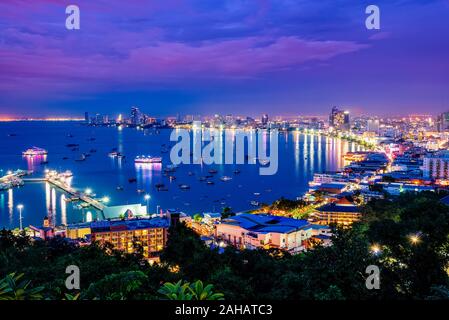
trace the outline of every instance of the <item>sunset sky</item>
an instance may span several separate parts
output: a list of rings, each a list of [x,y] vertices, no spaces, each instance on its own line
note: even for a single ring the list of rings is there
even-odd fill
[[[258,115],[265,113],[272,115],[327,114],[333,105],[341,106],[356,114],[394,115],[416,113],[435,114],[449,109],[449,0],[142,0],[1,0],[0,5],[0,116],[82,116],[84,111],[114,114],[128,111],[131,106],[138,106],[146,113],[157,116],[180,114],[215,114]],[[374,3],[381,8],[381,30],[367,30],[365,26],[365,7]],[[70,4],[77,4],[81,11],[81,30],[65,29],[65,7]]]

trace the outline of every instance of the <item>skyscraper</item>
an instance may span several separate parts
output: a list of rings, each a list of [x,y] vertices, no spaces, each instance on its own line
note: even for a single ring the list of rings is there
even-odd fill
[[[138,108],[136,107],[132,107],[131,110],[131,114],[130,121],[131,119],[131,124],[136,125],[140,125],[142,122],[142,115]]]
[[[437,128],[438,132],[442,132],[447,131],[449,130],[449,112],[444,112],[437,117]]]
[[[263,114],[261,120],[262,125],[265,126],[268,124],[268,119],[269,121],[268,114]]]
[[[329,117],[329,125],[335,129],[338,130],[348,131],[350,128],[350,122],[349,111],[343,111],[334,106],[331,111],[331,113]]]

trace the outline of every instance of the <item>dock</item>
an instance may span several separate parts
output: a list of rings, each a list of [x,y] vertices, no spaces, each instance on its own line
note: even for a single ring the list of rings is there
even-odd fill
[[[88,204],[96,209],[103,212],[106,207],[103,203],[75,189],[65,182],[66,178],[64,174],[60,174],[54,171],[50,171],[52,172],[47,173],[45,177],[39,178],[22,178],[21,180],[24,182],[47,182],[51,185],[69,194],[74,198],[79,199],[79,200]]]

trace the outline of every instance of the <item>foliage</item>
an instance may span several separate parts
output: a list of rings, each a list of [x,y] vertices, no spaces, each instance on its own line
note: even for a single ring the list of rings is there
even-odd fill
[[[21,280],[25,274],[20,274],[10,273],[0,280],[0,300],[42,300],[42,291],[45,289],[42,287],[31,287],[31,281],[27,280]]]
[[[202,281],[198,280],[191,284],[188,282],[180,280],[176,283],[167,282],[157,291],[162,295],[171,300],[224,300],[224,295],[221,293],[216,293],[212,291],[214,285],[210,284],[204,286]]]

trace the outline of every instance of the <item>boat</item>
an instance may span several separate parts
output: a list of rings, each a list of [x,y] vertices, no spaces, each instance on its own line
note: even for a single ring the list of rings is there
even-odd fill
[[[214,185],[214,182],[212,181],[207,181],[207,185]]]
[[[225,182],[231,180],[232,180],[232,178],[228,176],[224,176],[219,179]]]
[[[255,206],[259,206],[259,202],[252,200],[254,201],[249,202],[251,203],[251,205]]]
[[[180,187],[178,188],[185,190],[190,189],[190,186],[186,184],[182,184],[178,186]]]
[[[124,188],[121,186],[117,186],[117,188],[115,188],[119,191],[122,191]]]
[[[169,176],[170,181],[176,180],[176,177],[174,176]]]
[[[218,171],[214,169],[211,169],[210,168],[209,173],[214,174],[218,172]]]
[[[137,193],[142,194],[140,193],[145,193],[145,190],[143,189],[137,189]]]
[[[29,149],[28,149],[22,153],[25,156],[32,156],[47,155],[48,152],[45,149],[37,147],[33,147]]]
[[[113,151],[108,154],[108,155],[112,157],[115,157],[119,155],[120,153],[116,151]]]
[[[261,193],[257,192],[252,193],[256,196],[260,196],[260,194]]]
[[[74,160],[77,161],[79,162],[80,161],[85,161],[86,160],[86,156],[83,154],[81,154],[80,158]]]
[[[234,170],[234,174],[239,174],[241,171],[239,169],[235,169],[237,170]]]
[[[137,156],[135,159],[135,163],[160,163],[162,162],[162,158],[160,157],[142,156]]]

